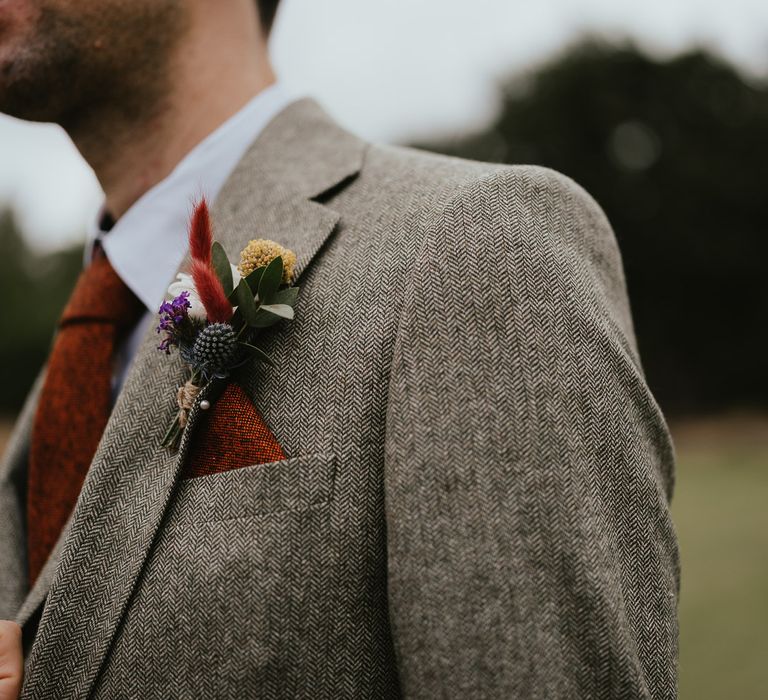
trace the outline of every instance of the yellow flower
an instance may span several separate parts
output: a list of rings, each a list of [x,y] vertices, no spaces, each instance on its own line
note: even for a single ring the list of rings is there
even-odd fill
[[[240,260],[238,267],[241,275],[245,277],[258,268],[267,265],[278,256],[282,257],[283,265],[283,283],[289,284],[296,261],[296,254],[273,241],[265,239],[256,239],[250,241],[241,253]]]

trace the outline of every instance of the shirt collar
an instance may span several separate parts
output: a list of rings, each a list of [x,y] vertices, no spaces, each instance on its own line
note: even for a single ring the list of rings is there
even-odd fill
[[[116,272],[150,311],[155,311],[165,298],[167,287],[174,277],[188,249],[187,226],[195,202],[203,195],[211,203],[215,200],[224,184],[248,148],[270,121],[292,101],[280,84],[274,84],[261,92],[189,152],[166,178],[149,190],[126,211],[108,233],[100,228],[101,214],[91,229],[85,256],[90,259],[94,242],[98,239]]]

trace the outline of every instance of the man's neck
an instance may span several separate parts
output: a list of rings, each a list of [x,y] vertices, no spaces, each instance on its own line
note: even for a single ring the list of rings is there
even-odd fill
[[[274,74],[265,53],[260,56],[254,53],[248,66],[244,66],[240,56],[213,65],[203,57],[198,61],[186,61],[186,75],[175,76],[172,93],[165,96],[151,115],[139,120],[121,119],[114,115],[99,115],[99,122],[70,135],[81,153],[94,170],[106,195],[106,208],[114,219],[118,219],[146,192],[166,177],[191,149],[242,108],[251,98],[275,82]]]

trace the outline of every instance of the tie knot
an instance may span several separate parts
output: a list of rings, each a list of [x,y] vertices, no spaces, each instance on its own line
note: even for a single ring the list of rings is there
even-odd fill
[[[128,328],[136,323],[144,309],[142,303],[125,284],[115,271],[106,256],[102,254],[95,256],[91,263],[81,274],[67,305],[64,310],[61,321],[62,325],[74,322],[93,321],[113,324],[118,327]]]

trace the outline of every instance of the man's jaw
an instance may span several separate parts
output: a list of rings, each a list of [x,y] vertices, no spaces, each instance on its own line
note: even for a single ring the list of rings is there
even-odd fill
[[[24,58],[30,49],[32,29],[38,12],[30,0],[0,0],[0,105],[3,101],[3,93],[8,87]]]

